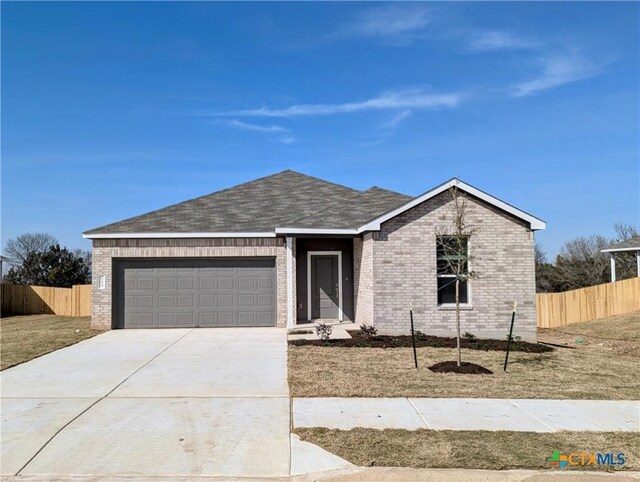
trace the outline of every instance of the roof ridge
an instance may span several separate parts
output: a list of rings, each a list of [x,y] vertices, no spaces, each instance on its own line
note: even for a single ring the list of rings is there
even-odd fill
[[[374,190],[379,190],[394,194],[399,195],[410,198],[414,197],[401,192],[374,185],[363,191],[364,192],[368,192]]]
[[[290,172],[307,177],[308,178],[321,182],[325,184],[336,186],[360,193],[362,191],[345,185],[330,181],[314,176],[297,171],[289,169],[286,169],[288,170],[282,172]]]

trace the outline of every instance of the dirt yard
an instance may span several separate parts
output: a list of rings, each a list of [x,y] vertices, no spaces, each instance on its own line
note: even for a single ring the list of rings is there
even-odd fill
[[[69,317],[53,315],[19,315],[15,316],[3,317],[0,321],[0,366],[1,370],[26,362],[34,358],[92,337],[103,332],[90,329],[90,317]]]
[[[640,313],[564,327],[560,330],[541,330],[540,340],[558,345],[554,351],[546,353],[511,352],[507,372],[503,372],[504,352],[463,349],[462,360],[475,363],[493,371],[492,375],[474,375],[432,372],[427,367],[436,363],[456,359],[455,349],[427,347],[418,348],[419,370],[414,370],[412,349],[408,348],[372,348],[328,346],[289,346],[289,385],[292,397],[432,397],[594,399],[638,399],[640,395]]]

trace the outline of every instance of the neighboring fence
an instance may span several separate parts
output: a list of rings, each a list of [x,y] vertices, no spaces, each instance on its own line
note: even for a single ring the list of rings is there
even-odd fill
[[[536,295],[537,311],[537,326],[541,328],[552,328],[574,323],[582,322],[636,311],[640,311],[640,277],[559,293],[540,293]]]
[[[91,285],[76,285],[71,288],[64,288],[33,286],[2,284],[1,295],[3,313],[22,314],[52,314],[68,316],[91,316],[92,298]]]

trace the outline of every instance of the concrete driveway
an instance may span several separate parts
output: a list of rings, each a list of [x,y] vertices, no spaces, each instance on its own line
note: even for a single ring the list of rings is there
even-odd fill
[[[2,412],[2,475],[96,475],[169,476],[188,475],[282,477],[290,475],[290,413],[286,372],[286,330],[271,328],[229,329],[118,330],[106,333],[2,372],[1,376]]]

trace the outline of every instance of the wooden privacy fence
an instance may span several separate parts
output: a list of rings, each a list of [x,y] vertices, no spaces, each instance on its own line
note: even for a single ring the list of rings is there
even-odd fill
[[[1,296],[3,313],[22,314],[52,314],[68,316],[91,316],[91,300],[92,294],[91,285],[75,285],[71,288],[64,288],[33,286],[2,284]]]
[[[578,323],[611,316],[618,315],[640,310],[640,277],[558,293],[540,293],[536,295],[537,311],[537,326],[541,328],[552,328],[574,323]]]

